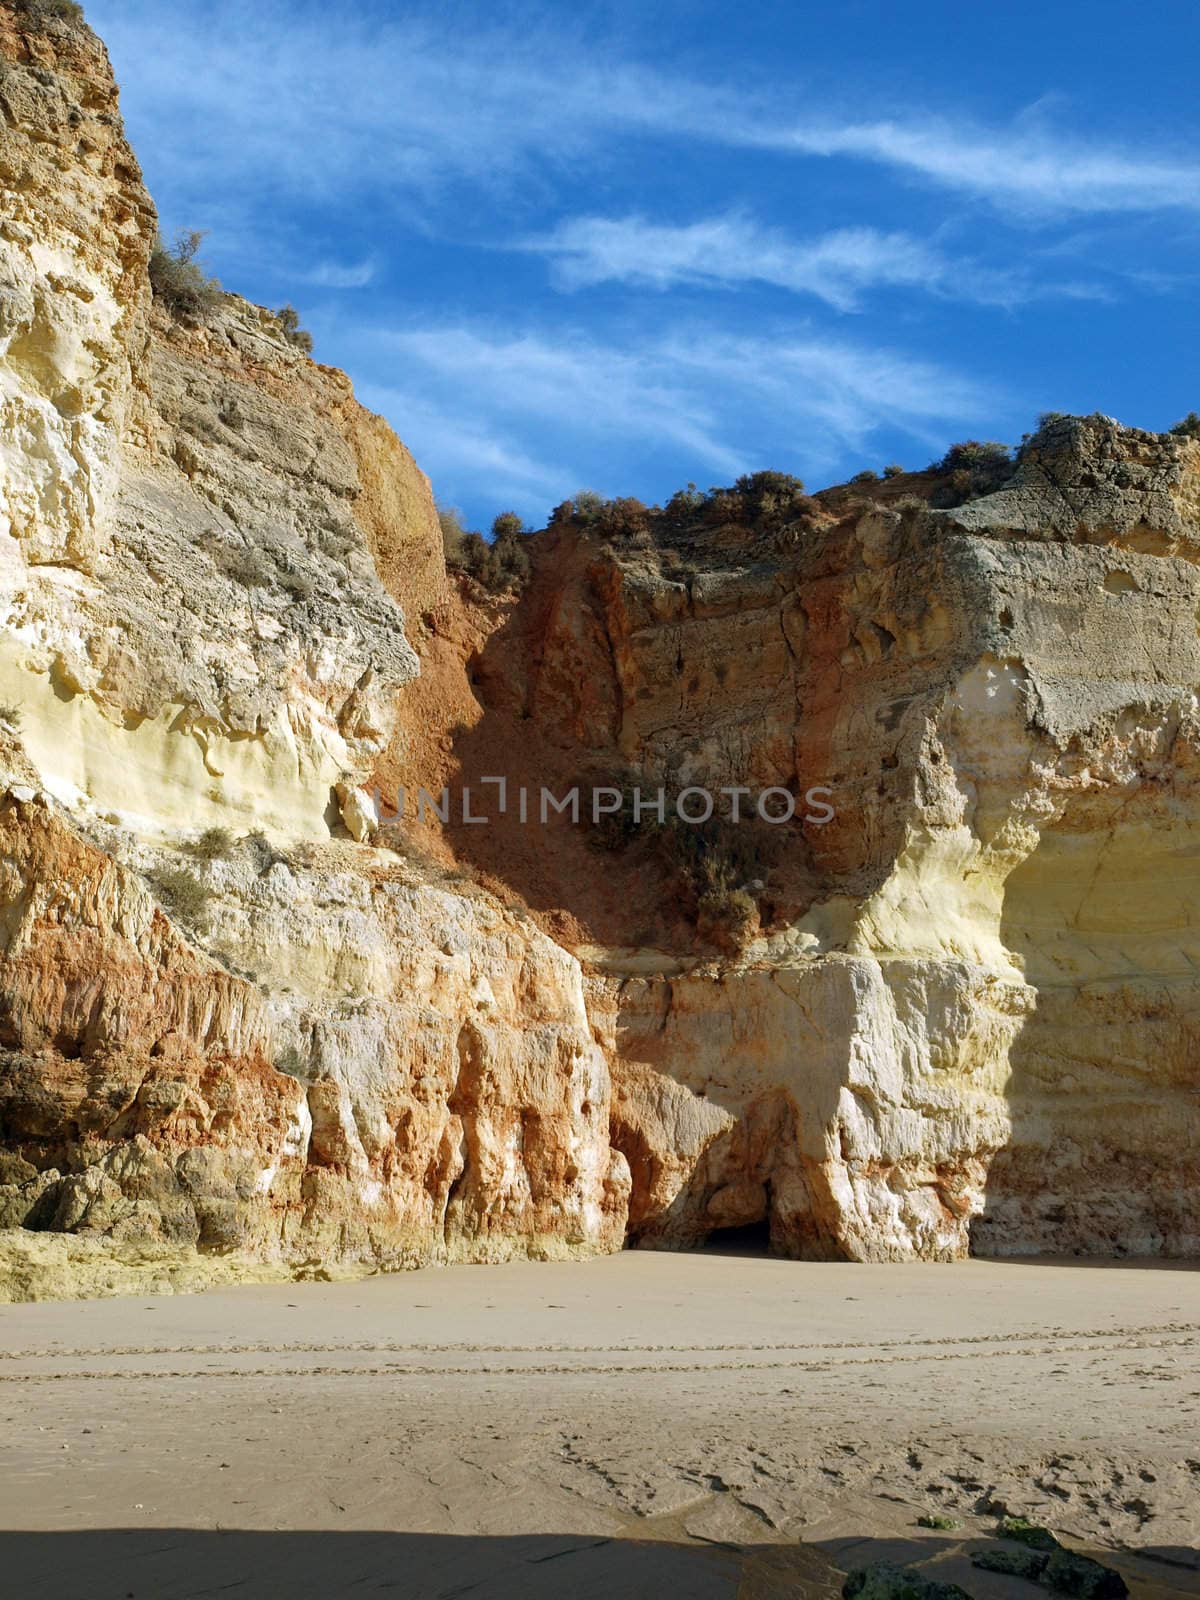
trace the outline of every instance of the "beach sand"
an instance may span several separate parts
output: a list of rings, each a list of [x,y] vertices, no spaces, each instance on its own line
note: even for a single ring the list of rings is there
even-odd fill
[[[1121,1569],[1134,1596],[1200,1595],[1200,1273],[1180,1263],[989,1262],[868,1266],[781,1261],[748,1254],[629,1252],[588,1262],[437,1269],[353,1282],[243,1286],[194,1295],[0,1307],[0,1575],[4,1593],[29,1597],[331,1596],[700,1597],[836,1596],[846,1570],[880,1559],[908,1560],[980,1597],[1047,1593],[971,1567],[968,1553],[993,1538],[998,1515],[1023,1514]],[[952,1517],[958,1528],[921,1529],[918,1516]]]

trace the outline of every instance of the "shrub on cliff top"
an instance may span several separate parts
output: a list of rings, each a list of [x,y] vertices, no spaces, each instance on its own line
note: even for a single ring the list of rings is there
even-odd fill
[[[806,509],[809,503],[802,481],[793,475],[772,470],[764,470],[739,477],[735,482],[734,491],[742,503],[747,521],[775,523],[782,522]]]
[[[513,539],[525,534],[527,530],[523,521],[519,514],[513,511],[505,511],[498,514],[494,519],[492,525],[492,532],[493,540]]]
[[[963,469],[971,471],[1011,466],[1011,451],[1008,445],[995,441],[966,440],[950,446],[941,460],[934,464],[934,470],[948,472]]]
[[[1169,433],[1174,436],[1187,438],[1200,439],[1200,414],[1193,410],[1185,417],[1171,427]]]
[[[491,555],[499,581],[495,586],[499,588],[522,587],[532,575],[532,561],[526,546],[526,535],[522,533],[510,533],[495,539],[491,547]]]
[[[670,497],[664,505],[647,506],[631,496],[607,499],[588,489],[554,507],[550,519],[552,526],[573,525],[595,534],[613,546],[656,547],[666,562],[682,540],[684,554],[692,540],[735,530],[767,535],[776,542],[793,541],[812,526],[818,503],[806,493],[801,479],[770,469],[740,476],[734,485],[700,491],[693,482]]]
[[[466,574],[491,592],[498,593],[523,586],[532,574],[532,563],[527,546],[528,535],[521,519],[516,512],[502,512],[494,519],[490,543],[479,532],[466,530],[457,509],[440,506],[438,514],[442,532],[444,553],[448,569]]]
[[[639,500],[633,497],[606,498],[591,490],[582,490],[572,498],[554,507],[550,517],[551,524],[571,522],[593,530],[604,539],[619,541],[641,537],[649,531],[651,517],[655,515]]]
[[[999,488],[1011,476],[1014,466],[1013,453],[1008,445],[995,441],[966,440],[952,445],[940,460],[931,464],[930,470],[942,475],[943,481],[931,496],[931,504],[942,509],[952,508]]]
[[[14,0],[14,9],[17,15],[36,25],[49,20],[59,20],[69,22],[81,22],[84,17],[83,7],[72,0]]]
[[[605,538],[622,541],[641,539],[650,532],[649,512],[645,504],[635,497],[618,497],[604,503],[596,520],[597,531]]]
[[[550,524],[573,522],[587,526],[596,522],[605,503],[603,496],[592,490],[586,489],[578,492],[575,496],[560,503],[553,508],[550,515]]]
[[[311,334],[301,326],[299,312],[289,303],[278,309],[274,314],[281,331],[288,342],[305,353],[311,353],[313,346],[313,339]]]
[[[666,503],[664,511],[667,518],[678,523],[686,523],[696,516],[705,503],[706,496],[699,490],[694,482],[689,481],[685,488],[675,492]]]
[[[196,256],[205,235],[197,230],[181,230],[173,246],[167,246],[160,236],[156,239],[148,267],[153,294],[178,321],[191,324],[203,321],[223,300],[223,291],[218,280],[205,272]]]

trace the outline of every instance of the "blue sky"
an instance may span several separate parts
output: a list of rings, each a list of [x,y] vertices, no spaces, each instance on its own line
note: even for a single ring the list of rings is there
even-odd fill
[[[205,257],[227,286],[265,304],[295,303],[316,340],[316,358],[348,370],[364,403],[385,414],[432,478],[437,496],[480,526],[509,506],[540,526],[553,503],[582,487],[658,501],[691,479],[704,487],[768,465],[798,474],[812,488],[891,461],[919,467],[962,436],[1017,439],[1041,410],[1104,411],[1142,427],[1163,428],[1200,403],[1196,291],[1200,260],[1200,119],[1194,89],[1200,10],[1188,1],[967,5],[937,1],[591,0],[552,4],[273,3],[269,0],[87,0],[86,13],[113,53],[126,121],[168,235],[183,226],[208,229]]]

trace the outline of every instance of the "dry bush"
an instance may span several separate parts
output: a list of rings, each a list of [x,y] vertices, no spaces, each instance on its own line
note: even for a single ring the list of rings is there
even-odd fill
[[[777,471],[766,470],[741,476],[734,485],[700,491],[693,482],[671,496],[664,506],[647,506],[633,497],[605,498],[587,489],[555,507],[551,515],[551,525],[571,525],[599,535],[611,549],[654,546],[669,560],[673,542],[686,541],[723,529],[739,529],[793,541],[811,528],[818,506],[799,478]]]
[[[745,820],[739,824],[716,815],[701,823],[687,823],[677,816],[675,794],[666,792],[663,822],[648,805],[659,785],[644,777],[626,771],[597,784],[585,777],[576,781],[585,796],[596,786],[620,791],[621,807],[588,824],[588,841],[598,850],[619,854],[643,838],[670,884],[670,895],[696,924],[700,936],[727,949],[739,948],[757,932],[761,921],[755,891],[761,890],[781,847],[778,828]],[[643,805],[640,819],[635,816],[635,790],[642,788]]]
[[[468,575],[491,593],[501,593],[522,588],[532,575],[532,562],[528,547],[529,536],[519,515],[514,512],[502,512],[494,519],[491,542],[477,532],[464,530],[459,512],[451,508],[438,508],[447,568]]]
[[[603,537],[617,541],[637,540],[650,531],[650,515],[647,507],[639,500],[633,497],[621,497],[604,502],[595,520],[596,529]]]
[[[176,917],[195,928],[202,928],[206,922],[212,892],[186,868],[163,868],[154,875],[153,882],[167,902],[172,912]]]
[[[222,302],[225,294],[218,280],[208,275],[196,257],[205,234],[196,230],[181,230],[173,246],[167,246],[161,237],[156,238],[150,259],[149,274],[153,293],[175,319],[187,324],[203,322]]]
[[[197,859],[206,861],[231,858],[235,847],[234,835],[224,827],[215,826],[204,830],[197,839],[184,846],[188,853]]]
[[[285,852],[277,850],[263,830],[255,829],[246,834],[241,841],[241,846],[251,855],[257,874],[262,875],[277,863],[292,864],[292,858]]]
[[[740,951],[760,930],[760,916],[757,902],[748,891],[741,889],[723,891],[712,890],[701,896],[698,902],[696,924],[700,937],[729,951]]]
[[[285,339],[292,345],[305,353],[311,353],[313,348],[313,339],[311,334],[301,326],[299,312],[289,303],[274,312],[274,316]]]
[[[36,27],[51,21],[62,21],[70,23],[81,23],[84,19],[83,7],[72,0],[12,0],[13,7],[18,17]]]
[[[1014,464],[1013,453],[1008,445],[994,441],[967,440],[952,445],[940,461],[931,464],[930,470],[941,474],[942,480],[932,494],[930,503],[937,508],[949,509],[996,490],[1012,476]]]
[[[463,541],[467,531],[463,523],[461,513],[454,507],[438,505],[437,514],[442,536],[444,556],[448,565],[453,565],[460,556]]]
[[[275,582],[277,575],[274,563],[264,552],[251,546],[242,546],[224,553],[220,562],[221,569],[227,577],[247,588],[269,588]]]

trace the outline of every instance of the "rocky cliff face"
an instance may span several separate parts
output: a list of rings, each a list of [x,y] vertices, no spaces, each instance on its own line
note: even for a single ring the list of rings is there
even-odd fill
[[[232,296],[196,327],[175,322],[153,301],[146,271],[156,218],[123,135],[105,51],[83,25],[0,0],[0,1230],[14,1294],[269,1272],[314,1272],[617,1249],[624,1240],[692,1246],[722,1228],[759,1224],[785,1253],[870,1259],[1049,1250],[1200,1252],[1194,890],[1199,445],[1090,418],[1047,424],[996,491],[938,512],[925,477],[826,493],[790,523],[669,516],[631,537],[566,515],[531,542],[535,573],[523,592],[495,598],[445,573],[429,484],[384,423],[358,407],[346,378],[299,353],[273,316]],[[369,785],[460,789],[497,773],[534,791],[592,783],[828,790],[833,813],[694,838],[670,829],[634,829],[600,841],[585,824],[380,823]],[[696,886],[715,859],[746,912],[733,936]]]
[[[272,316],[231,296],[199,327],[176,324],[151,302],[147,265],[156,219],[122,134],[107,57],[86,27],[0,5],[3,214],[0,265],[0,781],[0,1213],[10,1253],[25,1261],[30,1230],[90,1233],[151,1262],[230,1251],[306,1269],[614,1249],[623,1237],[628,1173],[608,1142],[609,1078],[585,1011],[580,966],[529,923],[487,896],[433,884],[398,855],[361,845],[371,803],[356,786],[394,736],[400,691],[419,671],[405,626],[445,597],[441,541],[428,484],[386,425],[357,406],[344,375],[315,365],[291,345]]]
[[[671,886],[638,851],[556,873],[461,827],[454,840],[496,874],[515,861],[530,901],[571,905],[614,1080],[613,1139],[632,1167],[631,1234],[644,1240],[692,1246],[720,1227],[767,1223],[773,1245],[788,1254],[877,1258],[1043,1251],[1194,1253],[1200,1245],[1194,1021],[1199,1000],[1189,907],[1196,883],[1197,500],[1200,445],[1091,418],[1053,421],[1026,445],[1004,488],[950,511],[931,510],[921,480],[826,495],[798,539],[771,539],[739,526],[656,527],[654,539],[605,540],[569,520],[544,537],[537,578],[520,609],[471,660],[482,719],[456,741],[457,768],[469,779],[519,739],[547,772],[635,770],[647,784],[830,789],[834,816],[780,828],[758,897],[764,928],[735,958],[722,958],[670,915]]]

